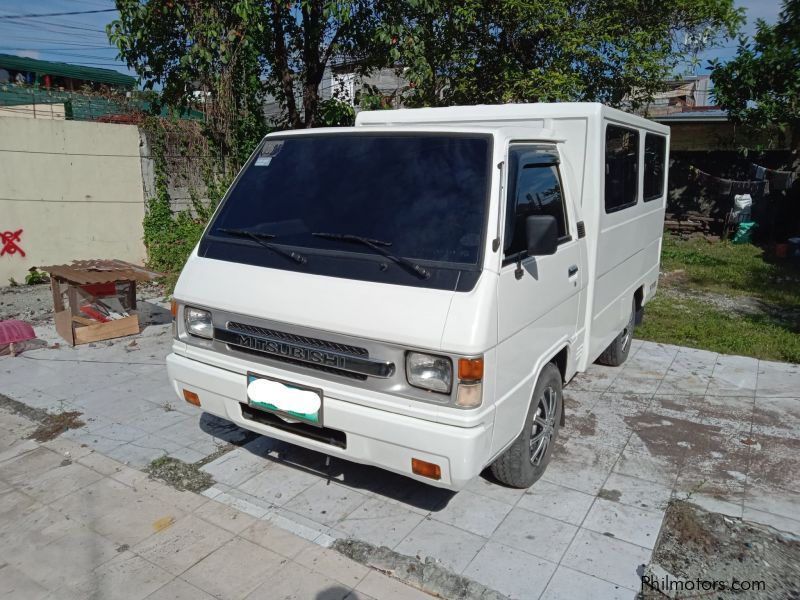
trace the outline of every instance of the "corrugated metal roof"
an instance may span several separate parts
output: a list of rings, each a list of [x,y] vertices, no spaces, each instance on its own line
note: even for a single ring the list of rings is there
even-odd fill
[[[52,276],[78,285],[108,283],[118,281],[152,281],[164,275],[160,273],[125,261],[114,259],[110,260],[90,260],[74,261],[69,265],[42,266],[38,268]]]
[[[10,69],[20,71],[32,72],[42,75],[46,74],[113,85],[128,88],[133,88],[137,80],[131,76],[125,75],[115,70],[83,66],[66,63],[40,60],[12,55],[0,54],[0,68]]]

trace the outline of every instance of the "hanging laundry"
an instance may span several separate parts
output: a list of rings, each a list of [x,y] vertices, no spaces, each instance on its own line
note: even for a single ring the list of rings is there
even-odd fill
[[[750,194],[755,196],[759,196],[769,192],[769,181],[764,180],[760,181],[746,181],[734,180],[717,177],[691,166],[690,169],[695,175],[697,181],[706,187],[714,189],[724,195],[731,194]]]
[[[776,191],[783,191],[791,188],[797,176],[793,171],[786,171],[767,168],[751,162],[750,167],[750,177],[758,180],[762,180],[766,179],[769,183],[769,190]]]

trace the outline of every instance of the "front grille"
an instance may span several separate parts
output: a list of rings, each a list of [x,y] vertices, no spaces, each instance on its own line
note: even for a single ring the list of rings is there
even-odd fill
[[[227,330],[236,333],[270,337],[289,343],[302,344],[306,346],[349,354],[359,357],[367,358],[369,354],[365,348],[336,343],[325,340],[288,333],[268,328],[245,324],[238,322],[228,322]],[[362,381],[368,380],[366,375],[352,372],[337,368],[278,355],[243,346],[227,344],[228,349],[261,357],[270,360],[336,375],[350,379]]]
[[[352,379],[363,381],[367,380],[367,376],[362,374],[355,373],[314,363],[311,363],[273,354],[263,352],[254,349],[228,344],[227,345],[228,350],[254,355],[266,359],[324,372]]]
[[[298,343],[323,349],[347,353],[357,356],[364,357],[368,357],[369,353],[366,349],[359,347],[336,343],[324,340],[297,335],[261,327],[244,324],[236,322],[228,322],[228,329],[230,330],[247,334],[268,336],[288,342],[293,343]]]
[[[344,449],[347,447],[345,432],[324,427],[317,427],[304,423],[289,423],[283,420],[279,417],[269,412],[257,410],[246,404],[240,402],[243,418],[268,426]]]

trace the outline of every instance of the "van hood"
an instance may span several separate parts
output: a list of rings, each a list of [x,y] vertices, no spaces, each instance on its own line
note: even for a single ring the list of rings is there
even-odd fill
[[[175,289],[174,296],[179,301],[211,309],[220,309],[256,318],[261,318],[380,341],[439,350],[448,314],[455,292],[307,274],[204,258],[193,255],[184,267]]]

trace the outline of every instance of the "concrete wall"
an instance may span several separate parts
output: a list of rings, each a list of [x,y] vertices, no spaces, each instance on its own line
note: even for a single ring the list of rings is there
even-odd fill
[[[70,262],[75,259],[116,258],[142,264],[145,258],[142,227],[144,198],[137,126],[70,121],[0,117],[0,286],[6,285],[10,277],[21,283],[30,267]]]

